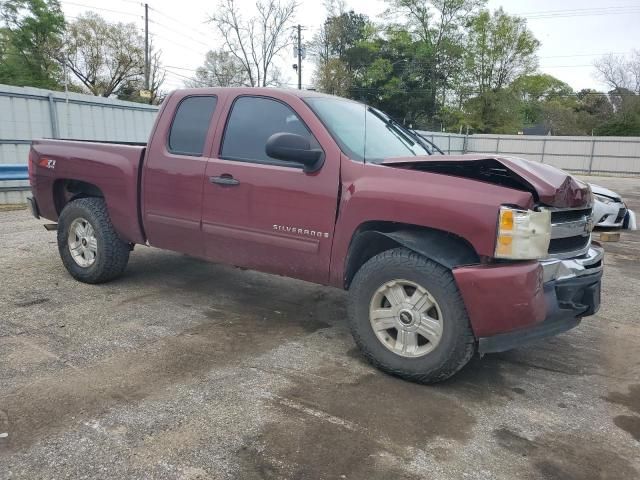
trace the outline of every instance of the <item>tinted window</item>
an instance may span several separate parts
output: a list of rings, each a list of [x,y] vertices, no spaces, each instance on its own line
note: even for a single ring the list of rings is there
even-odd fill
[[[265,152],[266,143],[269,137],[276,133],[283,132],[297,134],[308,138],[312,148],[321,148],[306,126],[291,108],[280,102],[266,98],[252,97],[239,97],[234,104],[227,125],[223,142],[221,156],[226,159],[291,166],[291,162],[285,162],[271,158]]]
[[[176,153],[188,155],[199,156],[203,154],[204,145],[211,119],[217,103],[217,98],[212,96],[196,96],[185,98],[179,105],[174,118],[169,136],[169,149],[172,153]]]

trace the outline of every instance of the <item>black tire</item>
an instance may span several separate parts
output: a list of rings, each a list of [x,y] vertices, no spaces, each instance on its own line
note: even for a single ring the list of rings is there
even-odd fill
[[[433,383],[445,380],[453,375],[466,365],[475,353],[476,344],[463,301],[450,270],[433,261],[405,248],[398,248],[378,254],[365,263],[355,275],[350,288],[349,313],[350,327],[354,340],[370,363],[381,370],[408,380],[420,383]],[[374,294],[383,284],[397,279],[403,279],[422,286],[431,294],[438,304],[442,313],[442,334],[439,342],[431,352],[419,357],[404,357],[393,352],[378,339],[371,325],[369,317],[369,308]]]
[[[128,262],[130,250],[129,244],[119,238],[112,225],[104,200],[92,197],[79,199],[69,202],[62,211],[58,220],[57,239],[59,252],[63,263],[68,272],[76,279],[84,283],[95,284],[109,281],[121,275],[124,271]],[[94,263],[87,267],[82,267],[73,259],[68,244],[69,228],[76,218],[83,218],[89,222],[94,231],[97,242],[97,251]]]

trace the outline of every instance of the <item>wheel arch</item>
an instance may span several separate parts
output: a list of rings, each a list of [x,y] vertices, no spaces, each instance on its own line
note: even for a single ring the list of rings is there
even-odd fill
[[[53,199],[57,215],[59,216],[65,206],[70,202],[79,198],[95,197],[100,198],[105,198],[105,197],[102,191],[97,185],[87,182],[73,179],[64,178],[62,179],[56,179],[56,180],[53,186]]]
[[[372,257],[384,251],[399,247],[404,247],[434,261],[450,270],[458,266],[475,264],[480,263],[480,257],[470,243],[462,237],[445,231],[417,225],[392,222],[376,221],[370,221],[362,224],[357,228],[352,237],[345,262],[344,279],[344,288],[348,289],[357,271]]]

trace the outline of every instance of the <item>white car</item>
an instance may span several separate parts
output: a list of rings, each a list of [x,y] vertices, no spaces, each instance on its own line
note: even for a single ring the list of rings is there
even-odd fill
[[[595,199],[593,209],[593,220],[596,227],[615,228],[625,228],[631,230],[636,230],[637,226],[635,213],[627,208],[620,195],[608,189],[598,185],[590,184]]]

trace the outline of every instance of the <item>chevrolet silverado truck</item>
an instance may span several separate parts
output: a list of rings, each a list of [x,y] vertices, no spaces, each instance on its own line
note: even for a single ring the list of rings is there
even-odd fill
[[[474,355],[507,350],[570,329],[599,309],[604,250],[591,240],[593,196],[588,185],[551,166],[515,158],[488,155],[435,156],[426,142],[379,110],[354,101],[307,91],[249,88],[179,89],[165,98],[147,144],[135,144],[58,140],[34,140],[28,159],[33,196],[30,200],[33,215],[55,221],[59,254],[68,272],[80,282],[102,283],[122,275],[135,245],[155,246],[212,261],[349,290],[348,320],[355,341],[370,362],[387,372],[421,383],[441,381],[458,372]]]

